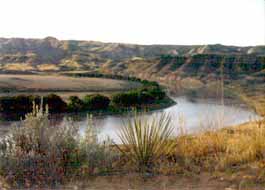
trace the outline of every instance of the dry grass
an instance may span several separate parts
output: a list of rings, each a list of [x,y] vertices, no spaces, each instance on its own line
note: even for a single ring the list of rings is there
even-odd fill
[[[13,91],[26,91],[30,92],[35,91],[53,91],[51,92],[58,91],[77,91],[82,92],[86,91],[87,92],[91,91],[93,92],[98,91],[96,92],[105,91],[119,91],[126,90],[139,87],[140,83],[128,81],[116,80],[112,79],[94,78],[77,78],[64,76],[52,75],[8,75],[4,74],[0,76],[0,88],[7,88]]]
[[[231,128],[227,128],[217,131],[210,131],[195,135],[188,135],[180,137],[177,140],[176,156],[180,158],[187,163],[192,163],[196,165],[202,169],[211,170],[222,170],[231,168],[232,166],[239,165],[265,159],[265,123],[261,121],[257,121],[247,124]],[[192,165],[188,165],[189,167]]]
[[[245,185],[252,184],[254,187],[260,184],[265,184],[265,119],[260,119],[237,126],[220,129],[211,129],[203,131],[201,133],[193,135],[182,135],[177,138],[177,145],[174,153],[179,167],[180,172],[196,174],[194,173],[209,172],[213,175],[216,173],[221,173],[221,175],[232,179],[233,182],[246,183]],[[264,115],[265,109],[259,102],[251,101],[245,97],[245,100],[248,100],[248,104],[260,115]]]
[[[42,65],[37,65],[37,69],[40,71],[57,71],[61,69],[57,66],[53,64],[40,64]]]
[[[35,68],[29,64],[25,63],[7,63],[9,64],[5,64],[4,67],[3,65],[1,69],[11,71],[25,71],[32,70]]]

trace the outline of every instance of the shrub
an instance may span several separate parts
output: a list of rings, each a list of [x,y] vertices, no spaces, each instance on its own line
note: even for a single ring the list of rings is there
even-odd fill
[[[85,96],[83,101],[84,101],[85,108],[89,110],[106,110],[108,108],[110,101],[111,100],[107,97],[99,94],[94,94],[96,95],[89,95]]]
[[[66,112],[67,110],[67,104],[63,101],[61,97],[55,94],[50,94],[44,97],[43,98],[43,103],[44,105],[48,105],[49,109],[49,112],[52,113],[59,113]]]
[[[40,98],[37,96],[17,95],[19,96],[8,96],[0,97],[0,110],[1,112],[10,113],[24,113],[22,114],[28,113],[32,111],[32,102]]]
[[[83,111],[84,109],[84,103],[79,97],[75,96],[70,96],[69,99],[68,106],[67,104],[68,110],[68,111],[75,112]]]
[[[127,125],[122,128],[120,132],[119,137],[122,143],[122,147],[117,146],[121,152],[130,162],[134,166],[140,171],[144,172],[152,169],[155,163],[159,161],[162,156],[166,156],[173,151],[175,146],[175,142],[170,139],[174,128],[171,124],[171,118],[164,114],[158,118],[154,117],[152,121],[148,122],[144,119],[138,118],[140,117],[136,117],[131,121],[129,121]]]
[[[117,154],[114,154],[110,146],[111,141],[110,140],[105,143],[98,142],[96,133],[92,130],[94,126],[90,126],[84,136],[79,136],[79,128],[72,124],[68,119],[65,125],[54,127],[49,126],[48,112],[43,112],[42,109],[37,109],[36,106],[32,113],[26,115],[26,119],[22,121],[22,126],[18,126],[13,129],[10,134],[0,139],[0,174],[11,184],[15,187],[29,188],[32,187],[44,187],[51,186],[68,181],[72,178],[88,175],[93,175],[102,172],[110,171],[115,160],[117,160]]]
[[[164,98],[166,95],[166,94],[161,88],[155,87],[151,87],[153,88],[148,89],[148,91],[150,94],[152,96],[156,99],[160,100]]]
[[[34,184],[43,185],[49,184],[51,185],[62,181],[68,176],[72,175],[80,165],[80,161],[78,158],[78,152],[76,152],[78,145],[78,130],[73,125],[69,126],[63,126],[56,128],[49,127],[48,113],[36,108],[32,113],[26,115],[26,119],[22,122],[22,126],[18,126],[13,129],[10,134],[0,141],[0,157],[1,161],[0,168],[4,175],[8,180],[10,182],[16,182],[16,185],[30,186]]]
[[[92,118],[88,119],[88,124],[86,129],[85,132],[84,138],[81,139],[80,148],[81,155],[82,160],[85,160],[82,167],[83,170],[86,170],[86,174],[91,175],[98,174],[96,173],[104,174],[110,172],[114,169],[113,166],[115,162],[115,161],[119,161],[119,156],[118,152],[113,150],[111,147],[112,143],[113,144],[112,140],[108,138],[102,142],[101,140],[101,144],[98,138],[98,132],[96,129]]]
[[[139,102],[143,104],[149,103],[153,103],[154,102],[156,98],[153,96],[152,95],[152,94],[147,91],[140,91],[138,97],[139,95],[138,99],[139,97]]]
[[[132,92],[122,93],[118,93],[114,95],[113,94],[112,101],[115,106],[130,107],[138,105],[140,103],[139,101],[138,92],[136,91],[130,91]]]
[[[40,106],[41,102],[41,98],[39,96],[25,95],[19,95],[11,97],[13,96],[0,97],[0,108],[1,112],[10,113],[15,113],[24,114],[28,113],[32,111],[33,102],[37,103],[35,104],[39,106]],[[43,103],[48,105],[51,113],[65,112],[67,109],[67,104],[58,96],[54,94],[51,94],[44,97],[43,98]]]
[[[151,81],[149,85],[148,83],[150,82],[145,82],[146,84],[141,88],[137,90],[133,90],[125,93],[118,93],[114,95],[113,95],[111,100],[114,105],[116,106],[129,107],[133,107],[149,103],[153,103],[155,100],[159,100],[163,99],[166,95],[166,93],[154,82],[153,84]]]

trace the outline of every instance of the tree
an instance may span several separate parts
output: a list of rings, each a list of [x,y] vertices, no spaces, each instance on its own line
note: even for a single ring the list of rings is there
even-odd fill
[[[111,100],[107,97],[99,94],[95,94],[93,95],[89,95],[85,96],[83,100],[85,108],[85,109],[90,110],[106,110],[108,108],[110,101]]]

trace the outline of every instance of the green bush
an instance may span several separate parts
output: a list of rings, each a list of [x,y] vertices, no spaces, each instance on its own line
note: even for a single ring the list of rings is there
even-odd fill
[[[17,96],[10,96],[0,97],[0,111],[6,113],[14,113],[23,114],[23,115],[32,111],[33,103],[34,101],[39,107],[41,103],[41,99],[39,96],[25,95],[19,95]],[[61,98],[61,97],[54,94],[51,94],[44,97],[43,98],[43,104],[48,105],[51,113],[55,113],[64,112],[67,110],[67,105]]]
[[[49,109],[49,112],[52,113],[62,113],[67,111],[67,104],[63,101],[61,97],[55,94],[50,94],[48,95],[43,97],[43,103],[44,105],[48,105]]]
[[[107,97],[99,94],[96,94],[92,95],[86,95],[83,100],[85,108],[85,109],[90,110],[106,110],[108,107],[110,103],[110,99]]]
[[[8,96],[0,97],[0,111],[6,113],[21,113],[23,114],[28,113],[32,111],[32,106],[33,106],[32,102],[34,101],[38,101],[39,97],[37,96],[17,95],[19,96]]]
[[[139,100],[138,93],[137,91],[130,91],[132,92],[122,93],[118,93],[112,96],[112,103],[116,106],[126,107],[130,107],[135,106],[139,104]]]
[[[79,97],[75,96],[70,96],[69,99],[68,106],[67,104],[68,110],[68,111],[72,112],[76,112],[83,111],[85,106],[84,107],[84,103]]]
[[[139,92],[138,97],[140,103],[142,104],[146,104],[153,103],[155,100],[155,98],[150,92],[146,91],[141,91],[143,92]]]
[[[152,82],[144,81],[144,83],[145,85],[141,88],[137,90],[133,90],[125,93],[118,93],[113,95],[111,100],[112,102],[115,106],[128,107],[133,107],[150,103],[152,103],[156,100],[160,100],[164,98],[166,95],[166,94],[159,86],[156,82]]]
[[[148,93],[150,93],[150,95],[154,97],[154,98],[159,100],[163,99],[166,95],[166,93],[160,88],[155,87],[148,89]]]

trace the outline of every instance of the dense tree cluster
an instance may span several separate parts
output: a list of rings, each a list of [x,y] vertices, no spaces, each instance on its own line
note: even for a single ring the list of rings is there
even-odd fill
[[[62,100],[60,96],[54,94],[50,94],[48,95],[43,97],[31,95],[24,95],[10,96],[6,96],[0,97],[0,111],[6,113],[19,113],[24,114],[32,111],[33,106],[33,102],[40,107],[41,103],[41,101],[43,106],[48,105],[50,114],[51,113],[58,113],[67,111],[67,104]]]
[[[73,112],[92,111],[105,111],[114,109],[119,111],[119,108],[123,108],[138,107],[144,105],[151,104],[163,99],[166,95],[163,89],[159,86],[157,82],[152,82],[145,80],[141,80],[142,85],[140,88],[126,92],[116,93],[110,98],[106,96],[99,94],[95,94],[87,95],[81,99],[77,96],[70,96],[67,103],[59,96],[54,94],[50,94],[43,97],[31,95],[24,95],[10,96],[0,97],[0,112],[5,113],[14,113],[23,114],[31,112],[33,107],[33,102],[38,106],[42,105],[44,106],[48,105],[49,111],[51,113]]]
[[[130,91],[125,93],[119,93],[114,95],[111,100],[114,105],[124,107],[140,106],[139,105],[154,103],[156,100],[160,100],[164,98],[166,94],[165,93],[159,86],[144,86],[144,87],[139,89]]]

